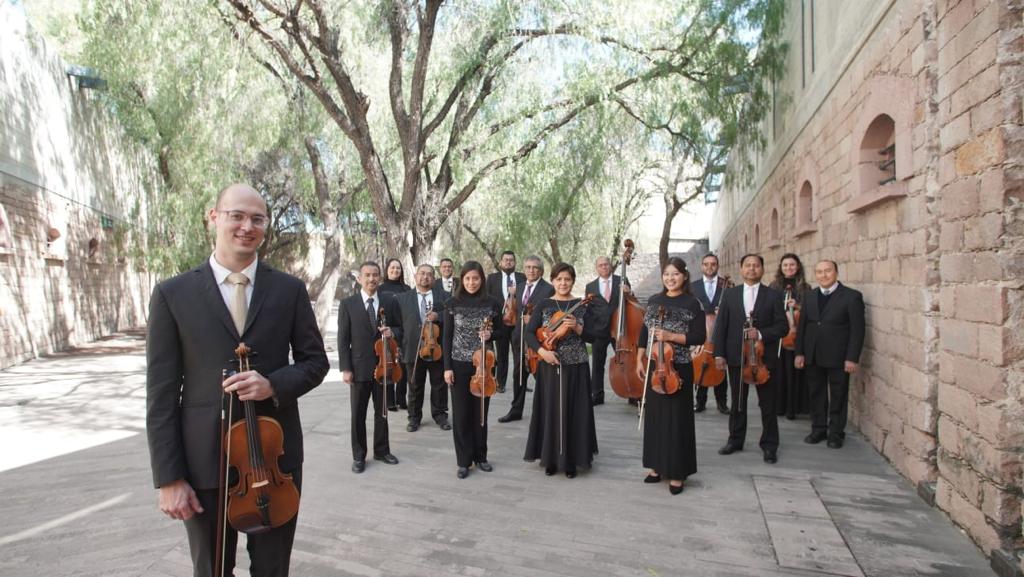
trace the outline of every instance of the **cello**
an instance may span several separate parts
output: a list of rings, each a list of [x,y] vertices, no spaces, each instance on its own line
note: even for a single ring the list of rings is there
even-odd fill
[[[472,360],[475,371],[470,380],[470,394],[480,398],[480,405],[481,427],[485,426],[486,412],[485,400],[495,394],[497,387],[495,376],[495,355],[493,351],[487,349],[485,340],[481,333],[480,342],[480,348],[473,353]],[[483,322],[480,332],[490,331],[492,326],[491,318],[486,318]]]
[[[714,346],[712,341],[719,307],[715,307],[714,312],[706,315],[706,331],[707,339],[705,343],[696,347],[692,358],[694,374],[694,382],[696,386],[713,387],[720,385],[726,378],[725,371],[718,369],[714,361]],[[723,291],[734,286],[729,276],[722,276],[723,286]]]
[[[635,246],[631,239],[625,239],[620,276],[621,280],[617,305],[613,312],[611,319],[610,334],[615,344],[615,352],[610,361],[609,372],[609,381],[613,390],[620,398],[635,399],[641,397],[644,390],[644,381],[637,375],[636,366],[637,359],[636,348],[643,322],[645,310],[639,303],[637,297],[631,293],[625,294],[626,267],[630,264]]]
[[[283,473],[278,466],[278,460],[283,454],[283,430],[279,422],[271,417],[256,415],[256,400],[240,401],[245,417],[234,423],[234,408],[236,397],[234,393],[226,393],[226,408],[222,407],[221,420],[221,454],[218,508],[218,523],[215,556],[217,575],[224,575],[226,533],[228,523],[236,530],[248,534],[261,534],[290,522],[297,515],[300,497],[291,475]],[[243,342],[234,350],[240,373],[252,370],[250,363],[251,349]],[[236,484],[228,486],[231,468],[238,474]],[[222,381],[235,373],[224,370],[222,374]]]
[[[400,380],[403,374],[398,351],[397,341],[392,337],[385,337],[382,331],[380,339],[375,342],[374,349],[378,361],[374,371],[374,379],[383,386],[383,398],[381,406],[384,418],[387,419],[387,386],[388,382],[394,383]],[[381,328],[386,327],[385,312],[383,307],[379,310],[378,321]]]

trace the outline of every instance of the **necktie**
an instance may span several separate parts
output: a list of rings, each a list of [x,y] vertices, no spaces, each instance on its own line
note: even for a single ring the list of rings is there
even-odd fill
[[[602,280],[603,286],[604,284],[603,296],[606,301],[610,303],[611,301],[611,280]]]
[[[420,296],[421,297],[420,310],[421,322],[425,321],[426,316],[428,311],[426,297],[426,293],[421,293]]]
[[[712,279],[712,281],[706,281],[706,293],[709,300],[713,300],[715,295],[715,283]]]
[[[232,284],[234,288],[229,310],[239,336],[241,336],[244,331],[247,315],[247,310],[246,287],[250,281],[244,274],[238,273],[230,273],[227,278],[228,282]]]
[[[522,301],[522,305],[525,307],[529,300],[532,293],[533,284],[527,284],[523,297]]]
[[[370,297],[367,302],[367,312],[371,326],[376,329],[378,325],[377,313],[376,308],[374,304],[374,298]]]

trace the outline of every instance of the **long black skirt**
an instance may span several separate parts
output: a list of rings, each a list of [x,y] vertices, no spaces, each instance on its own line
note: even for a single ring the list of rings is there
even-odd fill
[[[546,468],[556,468],[566,471],[572,471],[579,467],[589,468],[598,449],[594,416],[590,393],[590,369],[588,363],[561,366],[561,385],[558,367],[542,361],[538,367],[536,387],[533,398],[532,413],[524,459],[528,461],[540,460],[540,464]]]
[[[794,368],[795,352],[783,348],[777,365],[772,377],[776,379],[776,415],[793,418],[797,415],[808,414],[810,405],[809,391],[803,370]]]
[[[697,472],[693,393],[693,370],[690,364],[673,365],[682,380],[679,390],[670,396],[654,392],[648,384],[644,411],[643,438],[643,466],[670,480],[685,480],[688,476]]]

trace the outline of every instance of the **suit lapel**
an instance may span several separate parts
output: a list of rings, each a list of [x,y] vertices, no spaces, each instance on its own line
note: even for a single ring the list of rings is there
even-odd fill
[[[203,295],[209,306],[215,315],[219,317],[233,338],[241,340],[221,293],[215,282],[214,272],[207,261],[206,263],[193,271],[199,275],[204,288]]]
[[[249,330],[260,310],[270,289],[269,285],[271,281],[271,269],[261,262],[258,265],[256,273],[256,281],[253,288],[253,294],[249,306],[244,330],[243,334]]]

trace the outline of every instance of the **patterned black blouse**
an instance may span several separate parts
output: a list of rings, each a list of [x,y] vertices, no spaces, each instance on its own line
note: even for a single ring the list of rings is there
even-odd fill
[[[471,364],[473,353],[480,348],[479,330],[486,318],[490,318],[495,328],[500,321],[501,303],[488,296],[464,296],[450,301],[444,316],[443,345],[445,370],[453,370],[453,361]]]
[[[678,334],[686,334],[686,345],[673,343],[674,364],[687,364],[691,363],[690,347],[705,343],[706,335],[705,316],[698,300],[690,294],[684,294],[671,297],[660,293],[651,297],[648,301],[645,317],[638,344],[640,348],[648,348],[649,330],[657,327],[660,307],[664,306],[666,312],[662,327],[667,331]]]
[[[556,312],[564,312],[579,302],[581,299],[572,299],[568,301],[558,301],[549,298],[543,301],[531,317],[524,338],[532,349],[539,350],[540,344],[536,336],[537,329],[546,324]],[[555,350],[561,364],[568,365],[588,363],[589,359],[585,343],[582,338],[572,330],[568,335],[559,342]],[[572,313],[579,325],[584,327],[584,318],[586,307],[579,307]]]

